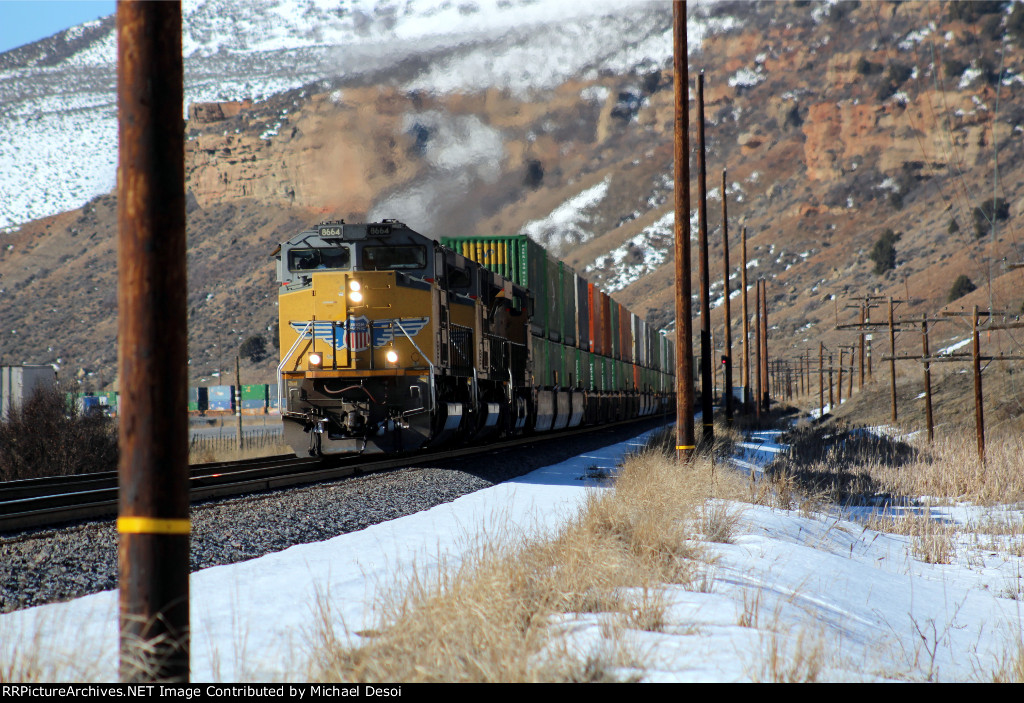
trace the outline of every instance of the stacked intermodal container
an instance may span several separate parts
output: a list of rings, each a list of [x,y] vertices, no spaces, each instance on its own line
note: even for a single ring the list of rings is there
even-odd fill
[[[566,264],[553,258],[539,245],[523,235],[503,237],[443,237],[441,243],[531,291],[535,302],[532,319],[533,378],[537,386],[566,386],[611,391],[635,389],[672,390],[665,378],[673,373],[675,367],[668,365],[667,338],[654,332],[646,323],[594,285],[581,277]]]
[[[247,415],[259,415],[266,414],[268,403],[268,395],[267,384],[243,385],[241,395],[241,413]]]
[[[208,386],[208,412],[214,412],[221,413],[234,411],[235,407],[235,401],[234,386],[228,385]]]

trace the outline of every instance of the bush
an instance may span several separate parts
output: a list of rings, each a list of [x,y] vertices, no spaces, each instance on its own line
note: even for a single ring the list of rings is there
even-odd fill
[[[992,200],[986,200],[972,210],[972,216],[975,234],[979,238],[991,232],[992,224],[996,221],[1006,221],[1009,217],[1009,203],[1003,198],[995,198]]]
[[[0,421],[0,479],[5,481],[46,476],[73,475],[93,472],[117,470],[118,462],[118,441],[116,425],[112,419],[98,414],[80,415],[73,406],[69,407],[66,393],[59,387],[37,391],[26,403],[11,410],[6,418]]]
[[[890,82],[898,86],[902,85],[904,83],[911,77],[913,70],[911,66],[904,65],[899,63],[894,62],[889,65],[887,74]]]
[[[950,290],[947,298],[947,302],[951,302],[962,297],[977,289],[966,275],[961,274],[954,282]]]
[[[945,76],[950,79],[958,79],[963,75],[964,71],[968,68],[969,64],[954,58],[950,58],[943,61],[943,71]]]
[[[948,233],[952,235],[960,231],[960,228],[955,218],[951,218],[947,230]]]
[[[875,265],[873,270],[876,275],[881,275],[895,267],[895,244],[899,239],[901,234],[893,232],[891,229],[887,229],[876,242],[869,256]]]
[[[244,340],[239,348],[239,356],[249,359],[252,363],[257,363],[267,358],[266,341],[262,335],[253,335]]]
[[[855,69],[860,75],[873,75],[882,73],[883,67],[881,64],[872,62],[862,56],[861,56],[856,64]]]

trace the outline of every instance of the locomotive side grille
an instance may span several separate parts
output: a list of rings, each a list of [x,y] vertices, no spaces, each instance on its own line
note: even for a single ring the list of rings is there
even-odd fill
[[[473,333],[472,328],[462,326],[450,323],[450,360],[452,372],[457,375],[472,375],[473,371],[474,352]]]
[[[489,372],[492,378],[499,380],[506,380],[508,377],[508,372],[510,368],[510,352],[509,341],[493,335],[485,335],[485,339],[489,342],[490,350],[490,363],[488,367]]]

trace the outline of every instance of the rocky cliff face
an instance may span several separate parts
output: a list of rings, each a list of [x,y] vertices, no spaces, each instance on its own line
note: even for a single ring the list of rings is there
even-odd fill
[[[918,316],[944,307],[953,278],[966,273],[980,288],[954,303],[1021,311],[1020,271],[1000,268],[1022,254],[1016,225],[1024,211],[1024,68],[1014,7],[967,16],[933,3],[772,3],[716,3],[709,11],[731,29],[705,37],[701,50],[690,55],[691,71],[705,70],[713,318],[716,340],[722,337],[721,215],[724,167],[730,221],[731,293],[737,296],[741,226],[748,230],[749,278],[767,277],[775,354],[855,341],[832,327],[860,315],[845,305],[867,294],[916,299],[899,314]],[[260,102],[194,106],[188,126],[187,161],[190,210],[190,347],[195,382],[211,382],[211,373],[228,368],[242,337],[273,332],[276,293],[270,253],[279,240],[320,219],[398,217],[428,235],[529,233],[656,324],[672,323],[672,77],[669,65],[637,62],[628,71],[588,71],[535,94],[500,88],[443,93],[396,88],[392,82],[319,82]],[[56,303],[68,291],[80,291],[83,312],[93,293],[108,295],[114,280],[112,198],[104,197],[79,212],[48,218],[2,236],[0,318],[20,321],[0,338],[5,361],[56,361],[112,382],[114,355],[104,350],[114,342],[110,300],[99,300],[87,317]],[[899,233],[895,269],[876,275],[869,253],[887,228]],[[993,224],[975,213],[995,196],[1005,203],[1005,216]],[[247,373],[269,381],[272,363],[247,369]],[[950,341],[963,333],[948,326],[935,334]],[[740,298],[731,307],[738,321]]]

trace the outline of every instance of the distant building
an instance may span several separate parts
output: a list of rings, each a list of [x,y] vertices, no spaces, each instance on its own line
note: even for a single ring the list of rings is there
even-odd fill
[[[56,371],[51,365],[23,365],[19,366],[0,366],[0,419],[6,418],[11,410],[29,400],[38,389],[51,389],[56,387]]]

